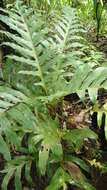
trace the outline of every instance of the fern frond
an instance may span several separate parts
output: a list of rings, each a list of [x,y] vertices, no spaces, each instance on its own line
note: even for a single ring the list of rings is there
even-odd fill
[[[39,87],[41,86],[45,89],[46,97],[39,97],[39,99],[50,100],[54,99],[58,99],[62,96],[64,96],[80,90],[85,90],[91,88],[95,88],[106,87],[106,74],[102,75],[103,71],[101,67],[96,69],[91,70],[95,65],[94,63],[85,65],[88,60],[83,59],[85,56],[84,51],[88,46],[83,34],[85,32],[78,18],[77,14],[73,8],[67,7],[62,11],[62,16],[58,20],[58,22],[55,21],[53,22],[55,35],[49,36],[46,41],[46,37],[44,35],[41,26],[43,22],[39,19],[40,23],[34,20],[35,16],[31,11],[27,11],[25,7],[18,5],[14,12],[10,12],[9,16],[5,16],[1,15],[0,20],[5,23],[13,30],[14,30],[17,35],[7,32],[2,32],[13,40],[10,42],[4,42],[4,44],[9,46],[16,51],[15,55],[9,55],[9,58],[13,59],[19,62],[26,64],[29,69],[29,66],[33,67],[29,70],[21,70],[18,74],[30,75],[34,76],[37,81],[33,84]],[[79,75],[81,77],[77,80]],[[98,79],[100,75],[102,78]],[[54,45],[52,44],[54,40]],[[43,42],[40,40],[43,39]]]
[[[107,86],[106,87],[107,83],[107,74],[106,76],[107,68],[105,67],[101,67],[94,69],[89,66],[90,65],[87,65],[79,67],[77,71],[75,73],[72,79],[72,85],[71,85],[72,87],[71,88],[75,91],[76,89],[81,90],[83,89],[94,88],[92,89],[97,88],[105,88],[106,90]],[[79,80],[75,80],[77,79],[78,76],[79,78]]]
[[[39,36],[37,30],[36,28],[35,30],[35,26],[37,26],[33,21],[34,17],[28,12],[26,15],[26,9],[22,6],[18,4],[16,10],[15,8],[15,12],[11,12],[10,11],[9,16],[0,15],[0,20],[6,24],[10,27],[10,29],[14,30],[16,34],[12,34],[8,32],[2,32],[11,38],[15,43],[11,42],[4,42],[3,44],[8,46],[15,50],[19,55],[9,56],[13,59],[18,60],[18,59],[25,63],[34,67],[35,67],[35,72],[37,69],[39,73],[39,77],[41,81],[42,87],[44,88],[46,95],[47,93],[47,88],[45,82],[41,65],[40,55],[42,51],[39,45],[38,47],[38,36],[40,40],[40,33],[39,31]],[[32,27],[30,27],[30,22],[32,23]],[[26,20],[29,19],[29,22]],[[35,40],[34,40],[36,37],[36,43]]]
[[[16,157],[7,164],[6,165],[4,170],[0,172],[2,173],[6,173],[6,174],[3,180],[2,185],[1,184],[2,189],[7,189],[9,181],[11,180],[12,176],[15,176],[15,189],[18,190],[22,190],[21,176],[22,170],[24,166],[28,168],[29,164],[32,163],[32,157],[26,156],[19,156],[21,157]],[[30,177],[30,170],[28,170],[26,171],[28,176]]]
[[[81,48],[84,40],[85,42],[85,38],[82,37],[83,29],[82,30],[82,26],[83,25],[79,24],[79,19],[76,13],[75,9],[71,9],[70,7],[67,7],[63,9],[63,12],[61,16],[56,24],[53,25],[55,25],[56,33],[55,37],[57,42],[58,42],[59,50],[60,52],[64,52],[64,51],[73,47],[77,47],[76,48],[81,46]],[[77,20],[76,22],[74,21]],[[85,29],[84,31],[86,32]],[[78,43],[75,42],[77,41]]]
[[[86,65],[82,64],[84,65],[79,66],[78,69],[77,68],[73,74],[72,72],[72,77],[70,81],[64,83],[64,79],[63,81],[63,85],[59,86],[61,85],[58,86],[57,93],[52,95],[48,97],[50,101],[52,101],[56,99],[56,98],[60,99],[60,98],[68,95],[74,93],[78,93],[78,91],[83,91],[90,90],[96,93],[96,89],[97,90],[101,88],[107,89],[107,68],[105,67],[99,67],[95,69],[94,69],[89,65],[88,64]],[[60,85],[60,82],[59,83]]]
[[[27,100],[27,96],[24,95],[24,94],[17,90],[14,90],[10,87],[5,86],[7,85],[3,86],[5,85],[1,86],[0,87],[0,113],[2,113],[6,111],[10,108],[15,106],[16,105],[21,102],[26,102]]]

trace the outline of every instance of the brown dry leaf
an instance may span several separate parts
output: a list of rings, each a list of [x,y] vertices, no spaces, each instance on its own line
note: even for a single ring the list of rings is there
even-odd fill
[[[81,123],[85,121],[87,118],[88,120],[88,115],[85,111],[81,111],[81,112],[73,117],[73,121],[76,123]]]
[[[83,176],[79,167],[75,164],[69,161],[68,160],[65,164],[64,168],[65,166],[65,168],[69,173],[72,177],[74,181],[78,182],[82,180],[82,176]]]
[[[85,113],[86,112],[82,111],[77,115],[76,114],[73,118],[73,121],[76,123],[82,123],[84,121]]]
[[[91,120],[90,122],[90,117],[88,111],[87,113],[85,109],[85,111],[81,111],[79,114],[75,114],[72,118],[72,124],[77,126],[81,126],[81,125],[85,127],[86,128],[90,127],[87,125],[90,124]]]

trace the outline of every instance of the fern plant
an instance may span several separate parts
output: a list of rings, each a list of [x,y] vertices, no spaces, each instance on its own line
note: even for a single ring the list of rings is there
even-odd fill
[[[33,19],[37,16],[32,14],[30,10],[26,13],[24,6],[20,11],[17,6],[15,14],[12,12],[9,13],[11,17],[1,15],[0,20],[9,26],[13,30],[17,33],[17,36],[8,32],[0,31],[15,41],[11,42],[4,42],[3,45],[9,46],[17,51],[15,55],[9,55],[8,57],[17,61],[24,63],[29,70],[23,70],[18,73],[28,75],[33,75],[36,81],[34,85],[42,87],[44,91],[44,95],[49,96],[56,96],[53,94],[56,94],[60,97],[74,92],[74,89],[72,89],[72,82],[66,79],[67,76],[73,75],[73,73],[69,72],[69,67],[83,65],[84,68],[84,62],[83,60],[79,62],[75,59],[75,55],[77,55],[78,51],[71,52],[70,49],[74,50],[75,48],[79,48],[83,49],[79,51],[79,54],[83,54],[84,48],[87,48],[87,42],[83,43],[84,39],[81,37],[85,31],[78,22],[78,18],[75,14],[75,11],[70,9],[69,7],[65,9],[62,14],[62,17],[57,24],[54,23],[55,27],[57,28],[56,35],[52,35],[52,37],[47,38],[47,34],[46,29],[43,31],[42,21],[38,21]],[[93,65],[90,64],[90,70]],[[94,71],[92,75],[95,76]],[[74,17],[75,21],[71,18]],[[30,26],[32,22],[33,26]],[[77,42],[81,40],[81,43]],[[63,83],[63,89],[62,86],[62,81]],[[38,30],[41,28],[41,31]],[[76,88],[79,90],[79,87]],[[5,12],[7,11],[1,10]],[[87,90],[88,84],[86,88]],[[99,85],[100,88],[100,82]],[[21,5],[16,5],[19,6]],[[19,27],[16,26],[21,26]]]
[[[0,147],[0,151],[3,155],[7,163],[4,170],[1,172],[6,174],[3,180],[2,189],[7,189],[7,186],[12,176],[15,175],[15,189],[22,189],[21,178],[21,171],[25,166],[25,175],[26,179],[31,186],[35,186],[32,181],[30,176],[31,166],[33,162],[36,162],[36,170],[40,172],[43,176],[46,171],[50,173],[52,178],[53,173],[51,168],[53,164],[56,169],[55,175],[52,180],[51,184],[45,189],[58,189],[61,187],[65,187],[67,183],[72,183],[81,187],[88,189],[95,189],[90,185],[89,185],[85,177],[80,170],[78,166],[75,165],[76,162],[83,169],[88,172],[89,172],[88,166],[85,162],[80,159],[75,160],[64,150],[61,141],[66,141],[71,147],[75,145],[74,152],[81,149],[83,145],[82,144],[84,137],[97,138],[96,134],[90,130],[76,129],[72,130],[71,132],[60,130],[59,125],[58,119],[52,120],[49,115],[47,120],[46,114],[42,119],[36,117],[31,111],[25,104],[21,103],[12,109],[7,112],[8,119],[1,114],[0,119],[1,135],[5,135],[6,135],[7,142],[5,142],[2,136],[1,136]],[[75,169],[77,169],[77,175],[73,174],[72,176],[73,170],[71,169],[69,170],[67,166],[68,164]],[[25,144],[24,148],[21,144],[24,138],[28,133],[28,139]],[[17,155],[12,158],[10,152],[10,143],[11,144],[12,152]],[[78,142],[81,143],[81,147],[77,145]],[[59,175],[62,181],[57,177]],[[50,179],[50,176],[47,177]],[[37,189],[40,187],[36,187]],[[79,174],[79,179],[78,177]]]
[[[75,154],[83,148],[83,138],[92,138],[97,139],[97,135],[89,129],[76,129],[69,131],[63,125],[61,129],[59,120],[57,116],[52,118],[48,108],[61,101],[63,97],[72,93],[78,93],[83,92],[88,89],[91,92],[101,87],[106,88],[106,78],[107,68],[96,65],[99,68],[94,68],[95,64],[87,63],[84,53],[88,46],[87,41],[82,37],[86,32],[82,27],[74,9],[67,7],[62,11],[62,16],[59,17],[57,22],[53,20],[50,28],[47,27],[42,20],[41,15],[27,8],[18,2],[15,8],[8,12],[7,10],[0,9],[4,13],[0,15],[0,20],[4,23],[9,26],[11,32],[1,30],[1,33],[7,36],[10,42],[3,42],[3,45],[11,47],[13,53],[8,55],[8,58],[13,60],[19,64],[23,64],[19,73],[21,75],[27,76],[28,78],[33,77],[33,82],[30,83],[35,90],[30,92],[26,85],[25,87],[19,84],[20,80],[14,84],[9,84],[9,80],[5,85],[3,81],[0,90],[0,151],[6,161],[7,161],[4,170],[0,172],[5,173],[1,189],[6,190],[9,182],[14,175],[15,177],[15,190],[22,190],[21,173],[25,167],[24,175],[30,186],[37,189],[56,190],[63,188],[63,190],[67,189],[67,183],[89,190],[95,189],[88,182],[86,178],[83,174],[80,169],[81,168],[87,172],[89,172],[89,168],[85,161],[75,157]],[[50,185],[37,187],[31,177],[31,169],[33,163],[36,163],[35,170],[37,171],[36,180],[42,175],[47,174],[48,181],[50,181]],[[70,152],[68,153],[64,147],[65,141],[72,151],[72,157]],[[81,58],[81,62],[77,60]]]

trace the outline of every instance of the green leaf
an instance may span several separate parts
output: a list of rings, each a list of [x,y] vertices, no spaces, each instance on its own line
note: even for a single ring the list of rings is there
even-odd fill
[[[89,183],[85,177],[84,177],[82,181],[81,182],[82,187],[83,186],[85,190],[96,190],[96,188]]]
[[[84,102],[85,98],[85,90],[78,90],[77,93],[82,102]]]
[[[9,142],[10,143],[12,143],[17,149],[19,147],[21,142],[20,141],[15,131],[14,132],[10,122],[6,117],[2,116],[1,118],[0,116],[0,127],[1,131],[3,131],[6,136],[6,137]]]
[[[41,174],[43,174],[44,175],[46,171],[46,166],[48,159],[49,155],[49,151],[48,150],[44,148],[43,150],[39,152],[39,167]]]
[[[22,126],[23,126],[22,130],[25,132],[30,132],[35,130],[36,122],[36,118],[30,109],[29,106],[28,106],[24,104],[20,104],[15,107],[15,108],[8,111],[8,114],[11,118],[12,119],[17,123],[18,123]]]
[[[48,147],[52,152],[52,153],[61,158],[62,158],[62,146],[60,142],[60,134],[59,134],[60,132],[58,128],[58,122],[54,120],[49,116],[50,117],[44,116],[47,117],[43,120],[45,121],[40,121],[38,124],[38,125],[35,137],[33,138],[35,143],[36,144],[41,141],[42,142],[41,145],[43,147]]]
[[[74,129],[66,133],[63,137],[64,140],[65,138],[65,140],[74,142],[74,143],[79,140],[83,140],[83,138],[90,138],[97,139],[97,134],[91,130],[89,129]]]
[[[22,167],[18,166],[20,167],[17,167],[15,174],[15,190],[22,190],[21,176],[21,173]]]
[[[2,136],[0,134],[0,153],[2,153],[5,159],[5,160],[10,161],[11,159],[11,157],[9,149]]]
[[[30,174],[32,162],[28,162],[25,166],[25,176],[27,181],[31,184],[33,184],[33,182]]]
[[[19,71],[19,74],[27,75],[38,76],[39,76],[39,73],[35,71]]]
[[[85,164],[87,163],[83,160],[75,156],[69,156],[67,160],[70,160],[78,165],[84,170],[89,173],[90,172],[90,168],[89,168],[88,164]]]
[[[51,147],[52,151],[56,156],[61,157],[63,153],[62,149],[62,145],[60,144],[53,144]]]
[[[97,139],[98,138],[96,133],[89,129],[74,129],[66,133],[63,137],[64,140],[68,140],[67,141],[69,144],[70,142],[75,145],[75,149],[76,153],[78,151],[80,151],[83,146],[83,140],[84,138],[88,138]]]
[[[41,64],[40,55],[42,51],[43,53],[43,49],[40,45],[39,47],[38,45],[40,42],[41,36],[44,34],[41,34],[40,30],[38,26],[39,22],[38,23],[36,18],[35,20],[34,17],[38,17],[39,20],[39,16],[32,13],[31,11],[29,12],[26,7],[21,5],[18,2],[17,6],[15,6],[14,10],[15,11],[11,10],[9,15],[8,16],[0,15],[0,20],[6,24],[17,33],[17,36],[8,32],[8,34],[6,31],[5,35],[6,35],[13,39],[16,42],[10,41],[12,42],[3,42],[3,44],[10,47],[16,51],[21,55],[21,60],[19,57],[19,61],[24,62],[29,65],[29,64],[33,62],[33,67],[35,63],[35,68],[38,72],[40,74],[38,74],[45,92],[47,95],[47,88],[43,74],[42,68],[40,62]],[[37,39],[37,44],[36,43],[34,38],[37,38],[38,35],[40,37],[38,41]],[[18,59],[18,56],[14,57],[12,58]],[[37,30],[39,29],[39,31]],[[23,58],[24,56],[24,60]],[[25,60],[26,59],[28,60]],[[28,75],[28,72],[27,73]]]
[[[98,127],[101,128],[102,120],[103,112],[101,111],[102,112],[98,111],[97,116]]]
[[[53,176],[49,186],[44,190],[58,190],[62,187],[65,187],[66,183],[66,182],[70,182],[73,183],[73,181],[69,174],[65,172],[62,168],[58,168],[55,173],[54,176]]]
[[[97,99],[98,93],[98,89],[90,88],[88,88],[89,96],[92,102],[95,103]]]
[[[1,187],[2,190],[7,190],[7,187],[10,180],[14,173],[14,169],[12,168],[11,167],[8,171],[8,172],[4,177]]]

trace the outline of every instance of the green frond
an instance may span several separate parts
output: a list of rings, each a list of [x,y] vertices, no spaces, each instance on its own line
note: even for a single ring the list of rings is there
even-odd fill
[[[22,102],[26,102],[27,100],[27,98],[24,94],[17,90],[13,90],[11,87],[5,86],[0,86],[0,113],[2,113],[6,111],[12,107],[13,107],[19,103]]]
[[[31,23],[33,22],[33,15],[30,15],[29,10],[26,15],[26,13],[25,9],[23,6],[17,5],[17,8],[15,9],[15,13],[10,11],[9,16],[0,15],[0,20],[6,24],[13,30],[18,34],[12,34],[8,32],[2,32],[5,34],[15,42],[5,42],[2,44],[10,47],[16,51],[20,56],[15,55],[11,58],[19,59],[17,58],[20,57],[20,60],[27,64],[32,65],[32,61],[35,65],[35,69],[38,70],[39,74],[39,77],[41,81],[46,94],[47,94],[47,89],[44,78],[43,73],[41,66],[40,56],[41,50],[39,45],[37,48],[37,43],[34,42],[34,37],[38,36],[37,28],[35,28],[35,22],[31,27],[28,21],[28,20],[32,22]],[[28,60],[29,58],[29,62],[28,64]],[[27,59],[26,61],[24,60]],[[37,32],[37,36],[36,34]],[[30,62],[31,60],[31,64]],[[40,33],[39,34],[40,36]]]
[[[89,64],[90,66],[87,65],[87,69],[84,65],[89,61],[85,59],[85,55],[84,51],[89,47],[86,38],[85,40],[84,32],[87,33],[83,28],[75,10],[69,7],[67,7],[62,10],[62,14],[56,23],[56,20],[52,21],[52,25],[54,26],[54,30],[52,33],[52,37],[49,33],[49,37],[46,37],[43,32],[42,26],[42,22],[37,14],[33,14],[31,10],[27,12],[25,7],[18,5],[14,12],[9,12],[9,16],[5,16],[1,15],[0,19],[9,26],[12,30],[16,31],[17,35],[9,32],[0,31],[5,35],[12,40],[9,42],[2,43],[10,47],[15,51],[14,55],[8,55],[8,57],[23,64],[27,65],[26,70],[19,71],[19,74],[28,75],[35,77],[34,85],[40,87],[44,88],[46,94],[49,99],[53,97],[59,98],[61,96],[67,95],[73,92],[77,92],[77,91],[82,89],[84,90],[89,88],[92,81],[94,87],[93,76],[98,70],[92,72],[91,70],[97,63],[93,60],[93,64]],[[102,86],[100,80],[97,85],[98,89]],[[81,80],[76,80],[78,75],[80,76],[81,72]],[[102,79],[104,88],[106,85],[106,81],[103,81],[103,77]],[[49,30],[48,29],[46,33],[47,35]],[[81,57],[79,62],[78,57]],[[29,70],[29,66],[32,67]],[[101,72],[101,69],[98,71]]]

